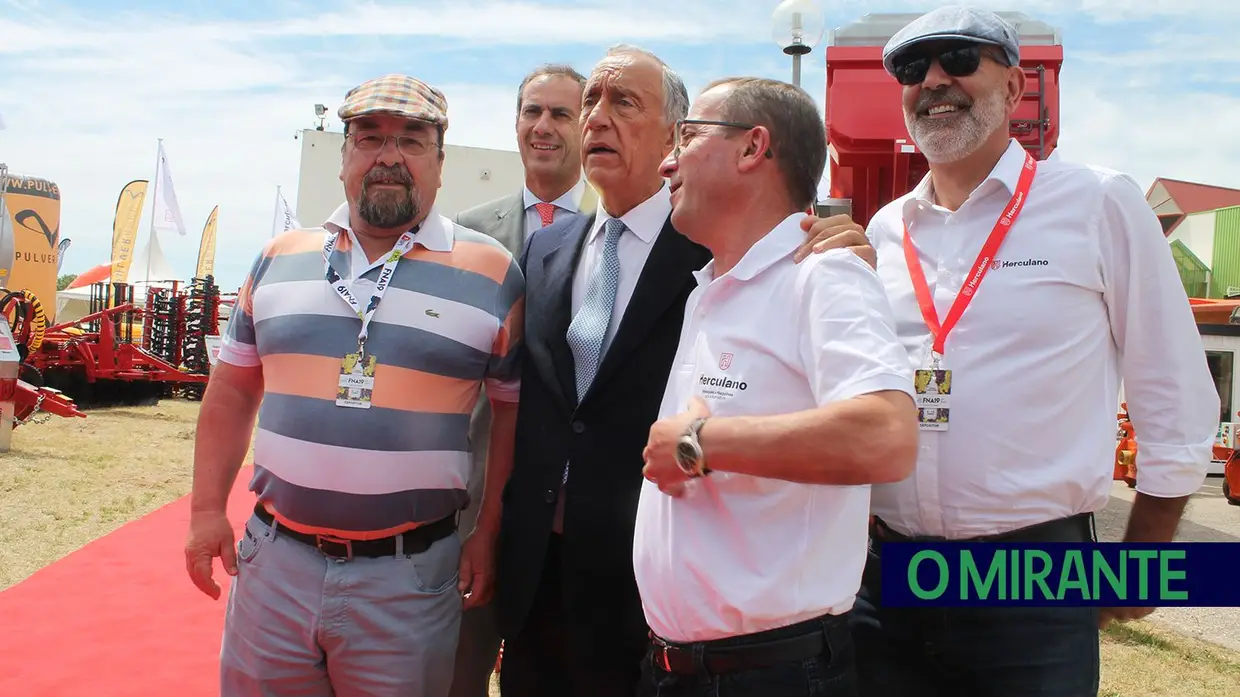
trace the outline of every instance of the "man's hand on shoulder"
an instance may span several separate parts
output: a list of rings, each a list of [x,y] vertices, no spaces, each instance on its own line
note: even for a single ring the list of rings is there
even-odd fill
[[[807,242],[794,254],[794,261],[799,263],[813,253],[820,253],[837,248],[846,248],[859,256],[872,268],[876,268],[877,262],[876,252],[870,243],[863,228],[851,219],[848,215],[841,214],[825,218],[809,216],[801,220],[801,228],[807,232]]]

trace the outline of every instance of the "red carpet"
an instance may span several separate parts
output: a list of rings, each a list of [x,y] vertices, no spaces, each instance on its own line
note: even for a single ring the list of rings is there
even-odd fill
[[[169,695],[188,697],[218,695],[218,655],[230,577],[216,560],[214,577],[223,590],[217,602],[195,588],[185,570],[183,550],[188,528],[189,506],[188,495],[93,542],[0,593],[0,695],[43,697],[151,697]],[[230,498],[229,519],[239,532],[253,508],[253,495],[246,490],[252,468],[244,467]]]

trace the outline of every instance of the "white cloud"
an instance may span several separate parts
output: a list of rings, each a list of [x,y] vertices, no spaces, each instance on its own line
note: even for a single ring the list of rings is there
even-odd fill
[[[74,240],[64,270],[80,271],[108,258],[115,198],[127,181],[153,176],[157,138],[163,137],[190,235],[160,242],[181,273],[191,273],[201,227],[214,205],[220,205],[217,271],[226,289],[238,285],[255,251],[269,237],[275,186],[282,185],[289,202],[295,201],[300,144],[292,138],[297,128],[314,126],[312,104],[335,102],[362,75],[416,69],[427,61],[462,60],[461,80],[442,85],[453,110],[448,143],[512,150],[513,89],[484,64],[466,62],[471,52],[502,47],[555,59],[574,47],[599,51],[617,40],[649,45],[685,44],[694,58],[677,65],[692,91],[720,73],[748,72],[788,79],[791,65],[772,44],[769,17],[775,2],[637,1],[546,6],[530,2],[426,2],[392,5],[355,1],[318,14],[301,9],[284,14],[302,18],[270,21],[199,21],[191,17],[133,13],[100,17],[12,0],[0,12],[0,54],[6,67],[0,103],[9,130],[0,131],[0,158],[16,172],[53,179],[63,191],[61,234]],[[1186,55],[1178,69],[1186,79],[1227,81],[1236,61],[1226,42],[1223,19],[1239,11],[1217,5],[1196,33],[1146,37],[1121,54],[1066,52],[1061,145],[1064,156],[1131,171],[1144,184],[1159,174],[1240,186],[1239,146],[1226,127],[1240,111],[1240,100],[1223,92],[1187,93],[1180,84],[1159,81],[1155,68]],[[1018,7],[1033,17],[1113,19],[1122,10],[1147,19],[1204,10],[1205,0],[1154,1],[1028,0]],[[803,63],[803,85],[822,104],[825,76],[821,47]],[[827,27],[848,23],[872,9],[869,2],[828,2]],[[896,0],[882,9],[921,11],[938,3]],[[417,50],[422,45],[451,47],[440,55]],[[1015,3],[983,3],[1000,9],[1017,7]],[[144,219],[140,240],[145,240],[149,222]]]

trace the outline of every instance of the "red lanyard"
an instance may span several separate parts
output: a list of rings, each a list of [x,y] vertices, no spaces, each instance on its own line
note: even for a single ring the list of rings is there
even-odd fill
[[[907,222],[904,226],[903,247],[915,294],[925,322],[934,340],[933,349],[938,356],[943,356],[947,337],[958,321],[977,291],[983,278],[990,268],[995,255],[1025,204],[1037,166],[1036,160],[1028,152],[1015,190],[1003,213],[997,221],[976,260],[965,283],[950,309],[944,323],[940,326],[935,305],[916,251],[909,236]]]

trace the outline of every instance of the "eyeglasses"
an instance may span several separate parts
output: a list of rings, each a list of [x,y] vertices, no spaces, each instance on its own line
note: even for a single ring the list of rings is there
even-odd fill
[[[384,148],[388,140],[395,140],[398,150],[406,156],[417,157],[425,154],[437,147],[438,143],[414,136],[404,135],[397,135],[383,136],[375,134],[360,134],[353,133],[349,134],[352,139],[357,150],[364,152],[377,152]]]
[[[953,77],[967,77],[977,71],[984,53],[983,47],[977,44],[950,46],[937,52],[919,52],[911,51],[893,60],[893,73],[899,84],[907,86],[918,84],[924,81],[932,63],[937,60],[944,72]]]
[[[715,126],[738,129],[750,130],[758,126],[754,124],[724,121],[695,119],[681,119],[676,123],[674,157],[678,158],[683,140],[683,126],[688,125],[700,125]],[[768,158],[773,157],[772,152],[768,149],[765,154]]]

